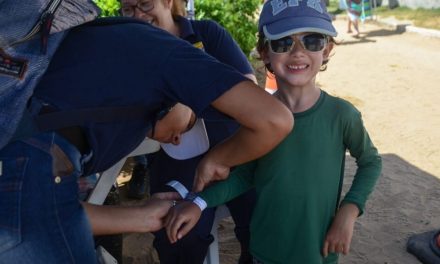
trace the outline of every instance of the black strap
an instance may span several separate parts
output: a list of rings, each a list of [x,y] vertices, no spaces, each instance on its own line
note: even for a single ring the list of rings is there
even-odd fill
[[[59,111],[41,114],[33,117],[39,131],[45,131],[56,130],[62,128],[87,124],[88,123],[97,123],[119,122],[135,120],[139,120],[152,121],[152,112],[150,107],[142,106],[120,106],[118,107],[108,107],[90,108],[69,110]]]

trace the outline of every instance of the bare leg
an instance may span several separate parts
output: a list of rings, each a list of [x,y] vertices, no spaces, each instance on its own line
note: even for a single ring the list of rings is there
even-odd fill
[[[352,22],[349,18],[348,20],[348,26],[347,33],[352,33],[351,27],[352,23]]]
[[[359,36],[360,32],[359,31],[359,25],[358,20],[354,20],[356,21],[353,21],[353,25],[356,32],[355,36]]]

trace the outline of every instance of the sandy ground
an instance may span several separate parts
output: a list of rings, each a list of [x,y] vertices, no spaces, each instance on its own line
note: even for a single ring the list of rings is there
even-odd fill
[[[322,88],[330,93],[344,98],[354,103],[363,114],[364,122],[383,158],[383,173],[367,205],[366,212],[357,222],[350,255],[341,257],[340,263],[346,264],[351,263],[406,264],[419,263],[414,257],[406,252],[405,245],[409,235],[440,228],[440,72],[438,68],[440,64],[440,39],[424,37],[414,33],[400,33],[372,23],[367,23],[361,27],[362,35],[357,39],[346,34],[346,20],[338,20],[334,23],[340,33],[338,40],[342,42],[336,49],[326,72],[320,73],[318,82]],[[151,246],[152,238],[150,234],[129,234],[124,237],[124,264],[135,263],[158,263],[157,257]],[[228,219],[221,223],[219,230],[220,236],[220,256],[222,264],[238,263],[239,247],[232,232],[233,226],[232,220]],[[344,185],[345,190],[349,187],[356,167],[354,162],[350,157],[347,163],[347,174]]]

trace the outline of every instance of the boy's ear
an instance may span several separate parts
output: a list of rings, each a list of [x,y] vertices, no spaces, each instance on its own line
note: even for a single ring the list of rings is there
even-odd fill
[[[266,49],[260,53],[260,57],[264,64],[267,65],[265,64],[270,64],[270,61],[267,53],[268,53],[267,49]]]

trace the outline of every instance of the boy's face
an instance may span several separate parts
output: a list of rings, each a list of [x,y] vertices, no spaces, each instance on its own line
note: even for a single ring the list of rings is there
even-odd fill
[[[313,33],[300,33],[277,40],[267,41],[267,47],[262,55],[264,63],[269,64],[274,72],[278,82],[281,82],[280,85],[291,86],[301,86],[314,85],[316,75],[319,71],[324,60],[327,59],[333,47],[333,43],[328,42],[328,37],[321,34]]]

